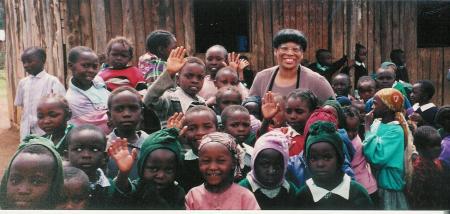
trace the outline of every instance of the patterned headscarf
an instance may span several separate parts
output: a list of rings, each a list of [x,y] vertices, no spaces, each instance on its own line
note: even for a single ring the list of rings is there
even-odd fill
[[[241,178],[242,176],[240,168],[241,164],[241,160],[240,155],[244,153],[243,152],[237,145],[235,141],[234,137],[226,133],[218,132],[214,132],[203,136],[203,137],[200,144],[198,150],[200,155],[200,152],[204,146],[205,145],[212,142],[219,143],[225,146],[231,154],[232,157],[236,162],[234,177],[237,178]]]
[[[267,189],[272,189],[275,187],[268,187],[264,186],[261,182],[259,182],[253,169],[254,169],[255,161],[259,153],[266,149],[273,149],[281,153],[283,157],[284,168],[283,169],[283,179],[279,182],[277,187],[283,184],[285,175],[287,168],[289,157],[289,150],[288,146],[290,143],[290,139],[283,133],[279,130],[273,130],[263,135],[256,141],[253,152],[251,160],[252,171],[250,171],[248,175],[252,177],[253,181],[254,181],[260,186]]]

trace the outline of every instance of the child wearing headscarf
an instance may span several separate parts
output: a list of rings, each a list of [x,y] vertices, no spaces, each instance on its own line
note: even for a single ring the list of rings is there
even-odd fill
[[[343,143],[333,123],[322,121],[318,121],[311,125],[307,139],[305,149],[305,156],[307,164],[313,178],[306,180],[306,185],[302,187],[297,195],[297,201],[300,208],[305,209],[370,209],[373,205],[371,200],[367,192],[364,187],[352,179],[341,170],[344,160]]]
[[[367,159],[372,165],[375,172],[374,174],[377,180],[379,192],[379,206],[383,209],[408,209],[408,205],[403,191],[412,173],[412,154],[414,150],[412,143],[412,136],[409,131],[403,112],[404,97],[398,90],[391,88],[384,88],[377,92],[374,97],[374,103],[373,110],[366,115],[365,124],[366,137],[363,143],[363,152]],[[381,118],[375,120],[373,118]]]
[[[59,201],[64,183],[63,176],[62,160],[59,154],[56,150],[53,142],[45,138],[31,135],[25,138],[12,158],[8,166],[3,175],[0,188],[0,209],[54,209]],[[29,192],[27,193],[23,192],[25,188]],[[35,182],[39,182],[39,185],[35,185]]]
[[[262,210],[263,209],[274,209],[279,210],[288,209],[292,209],[294,206],[295,195],[297,191],[297,187],[292,182],[288,182],[285,178],[285,174],[287,170],[287,165],[289,157],[288,150],[289,139],[285,134],[278,130],[274,130],[263,135],[256,141],[251,161],[252,169],[247,175],[247,177],[238,184],[252,191]]]
[[[178,140],[178,129],[174,128],[169,128],[158,131],[152,134],[146,139],[142,145],[137,161],[138,174],[139,178],[130,183],[128,177],[134,161],[124,167],[124,162],[128,159],[136,157],[136,149],[129,153],[126,144],[118,145],[124,142],[116,142],[111,145],[108,152],[116,162],[120,170],[119,174],[115,182],[120,193],[122,193],[121,202],[124,205],[120,208],[135,209],[156,209],[160,210],[167,209],[184,209],[184,203],[185,191],[175,181],[180,170],[183,159],[181,152],[181,146]]]

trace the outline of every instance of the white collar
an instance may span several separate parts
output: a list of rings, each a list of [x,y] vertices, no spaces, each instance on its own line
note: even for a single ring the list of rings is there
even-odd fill
[[[416,111],[420,108],[421,111],[423,112],[431,108],[435,107],[435,104],[434,103],[430,103],[420,106],[419,103],[415,103],[413,106],[413,110]]]
[[[325,197],[327,199],[331,194],[332,193],[336,194],[342,197],[348,201],[349,197],[351,178],[347,175],[345,173],[342,182],[336,187],[332,190],[330,191],[318,186],[314,183],[313,179],[311,178],[306,181],[306,184],[309,188],[313,197],[314,202],[318,202],[320,200]]]
[[[355,59],[355,64],[359,66],[366,67],[364,63],[362,62],[356,61]]]
[[[195,97],[190,96],[179,87],[178,86],[174,93],[179,99],[182,109],[183,112],[186,112],[187,110],[194,101],[205,103],[205,100],[201,97],[197,95],[195,95]]]
[[[253,179],[251,175],[250,177],[249,173],[246,177],[249,182],[250,186],[251,186],[252,192],[256,192],[259,188],[263,194],[270,198],[273,198],[277,196],[281,189],[281,187],[285,188],[287,191],[288,193],[290,189],[290,186],[288,182],[284,179],[282,184],[280,187],[273,189],[267,189],[260,187]]]
[[[194,154],[192,149],[190,150],[189,150],[185,153],[184,158],[186,160],[194,160],[198,159],[198,156]]]
[[[36,75],[30,75],[31,78],[35,78],[40,79],[47,75],[47,72],[44,70],[46,69],[43,70]]]
[[[95,185],[100,185],[102,187],[106,187],[111,186],[111,185],[108,178],[105,175],[102,169],[98,168],[96,174],[97,172],[98,180],[90,184],[93,184],[95,188]]]

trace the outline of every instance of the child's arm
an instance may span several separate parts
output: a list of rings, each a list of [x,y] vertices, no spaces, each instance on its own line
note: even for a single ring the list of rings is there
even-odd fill
[[[261,111],[263,115],[263,120],[261,126],[261,127],[258,131],[258,132],[257,136],[261,136],[262,134],[266,133],[269,127],[270,123],[277,113],[281,110],[279,105],[275,100],[271,91],[268,91],[264,96],[263,100],[262,101]]]
[[[116,185],[119,190],[126,193],[131,191],[131,186],[128,179],[129,174],[133,166],[135,160],[137,156],[137,150],[134,148],[131,153],[128,150],[128,141],[125,139],[119,138],[114,141],[108,149],[108,153],[110,157],[114,160],[119,170],[119,172],[115,180]]]
[[[184,65],[186,61],[184,57],[186,50],[182,47],[177,47],[176,49],[172,50],[168,58],[167,62],[167,66],[159,78],[152,84],[148,90],[144,100],[145,105],[149,105],[157,109],[168,109],[170,101],[169,101],[164,97],[162,97],[165,91],[173,86],[175,82],[174,81],[175,74],[179,72]]]

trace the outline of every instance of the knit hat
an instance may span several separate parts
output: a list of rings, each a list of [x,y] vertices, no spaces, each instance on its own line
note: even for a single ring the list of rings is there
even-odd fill
[[[6,196],[7,192],[7,186],[10,174],[10,170],[13,162],[16,157],[26,148],[33,145],[37,145],[42,146],[49,150],[53,156],[56,162],[56,171],[54,176],[52,185],[50,186],[49,195],[49,202],[46,208],[49,209],[53,209],[59,201],[61,193],[63,188],[64,182],[63,173],[62,160],[59,154],[56,150],[53,142],[45,138],[33,135],[28,135],[19,146],[18,149],[13,156],[8,166],[5,171],[1,182],[0,191],[0,207],[3,209],[11,209],[7,205],[7,200]]]
[[[260,186],[267,189],[271,189],[274,187],[266,187],[260,182],[259,182],[253,169],[254,169],[255,161],[259,153],[266,149],[273,149],[281,153],[283,157],[284,168],[283,169],[283,178],[278,185],[282,185],[284,181],[284,177],[286,172],[289,158],[289,150],[288,146],[291,140],[283,133],[279,130],[273,130],[259,137],[255,144],[252,155],[251,160],[251,166],[252,170],[249,172],[249,176],[251,176],[256,183]]]
[[[342,107],[338,101],[334,100],[326,100],[322,106],[330,106],[337,110],[336,111],[338,115],[337,116],[338,124],[338,128],[344,128],[345,130],[346,125],[346,121],[344,113]]]
[[[310,154],[310,149],[313,144],[320,142],[325,142],[330,143],[334,147],[336,151],[338,156],[339,166],[342,166],[344,159],[343,142],[338,133],[333,123],[322,121],[318,121],[311,125],[306,141],[306,145],[305,154],[307,162],[309,162]]]
[[[163,129],[159,131],[155,132],[148,136],[142,145],[140,151],[137,164],[139,178],[143,176],[143,169],[147,158],[149,154],[155,150],[160,149],[166,149],[171,151],[175,154],[177,162],[177,166],[179,167],[183,161],[183,157],[181,154],[181,146],[179,142],[178,137],[179,132],[177,128],[169,128],[167,129]]]
[[[330,110],[326,109],[316,109],[311,115],[307,121],[305,125],[304,132],[305,136],[308,134],[310,126],[314,123],[318,121],[325,121],[333,123],[336,127],[338,123],[336,117]]]

